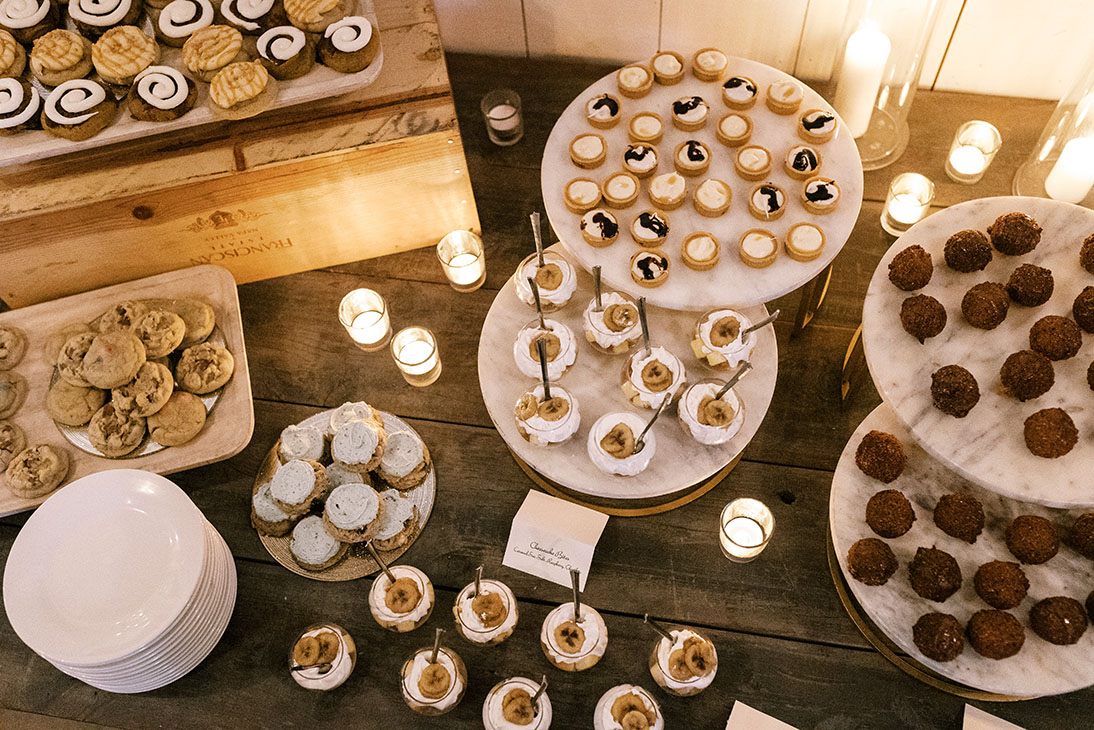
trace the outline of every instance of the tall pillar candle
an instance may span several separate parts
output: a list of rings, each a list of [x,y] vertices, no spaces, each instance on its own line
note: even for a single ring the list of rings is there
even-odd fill
[[[839,72],[834,104],[835,109],[847,126],[853,137],[858,138],[868,130],[875,103],[891,50],[891,41],[884,33],[873,28],[865,27],[856,31],[848,38],[842,63]]]
[[[1044,185],[1046,193],[1053,199],[1077,204],[1084,199],[1094,185],[1094,138],[1078,137],[1067,142],[1058,159],[1045,179]]]

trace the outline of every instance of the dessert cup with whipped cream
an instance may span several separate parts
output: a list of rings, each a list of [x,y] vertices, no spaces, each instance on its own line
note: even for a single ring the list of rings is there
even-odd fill
[[[654,681],[663,689],[672,694],[683,697],[696,695],[709,686],[714,679],[717,671],[717,654],[713,643],[693,630],[682,629],[668,631],[672,638],[659,637],[649,656],[649,669]]]
[[[678,418],[685,432],[698,442],[707,445],[717,445],[727,442],[740,431],[744,421],[744,404],[732,388],[719,399],[714,398],[725,383],[715,379],[705,379],[688,387],[684,392],[678,404]]]
[[[388,630],[400,633],[409,632],[422,626],[431,615],[434,605],[434,588],[428,577],[420,570],[412,566],[396,565],[389,568],[390,573],[395,577],[394,583],[385,571],[381,571],[373,583],[369,593],[369,606],[373,617],[380,626]]]
[[[518,298],[530,306],[535,307],[535,299],[527,278],[534,278],[539,289],[543,311],[552,312],[563,308],[569,301],[576,290],[577,278],[574,268],[562,255],[553,251],[545,251],[543,255],[544,265],[540,267],[537,254],[532,254],[525,258],[518,267],[515,277],[515,285]]]
[[[624,294],[612,291],[601,295],[601,306],[598,310],[595,297],[591,300],[583,314],[583,329],[586,339],[594,349],[608,355],[625,353],[641,340],[641,332],[637,306],[632,298]]]
[[[477,584],[473,582],[464,587],[456,599],[453,609],[457,631],[466,639],[474,644],[485,645],[498,645],[513,634],[519,615],[516,597],[508,586],[499,581],[491,579],[481,579]]]
[[[715,370],[728,371],[737,367],[743,362],[749,360],[756,345],[756,338],[754,334],[744,335],[745,330],[752,325],[751,320],[738,311],[726,308],[722,308],[707,312],[698,319],[691,344],[693,352],[700,362]]]
[[[598,663],[606,651],[608,640],[607,626],[600,614],[594,609],[584,604],[580,606],[578,618],[574,617],[574,602],[568,602],[560,605],[547,615],[542,625],[540,639],[541,648],[551,664],[564,671],[577,672],[588,669]]]
[[[433,647],[426,647],[418,650],[405,661],[401,673],[401,689],[404,700],[411,709],[425,716],[440,716],[454,709],[462,699],[467,685],[467,670],[461,658],[452,649],[441,646],[436,654],[436,662],[432,662]]]
[[[656,409],[666,397],[673,398],[684,385],[686,376],[685,367],[678,357],[663,346],[640,347],[629,357],[622,370],[621,377],[621,388],[631,404],[639,408]]]
[[[322,623],[309,626],[298,636],[289,653],[290,673],[296,683],[307,689],[325,691],[332,690],[342,685],[349,677],[355,667],[357,655],[355,643],[350,634],[340,626],[330,623]]]
[[[548,362],[548,377],[553,381],[559,379],[576,362],[577,352],[577,345],[575,337],[569,327],[556,319],[543,319],[547,329],[540,328],[539,320],[534,320],[524,325],[518,333],[513,349],[514,359],[520,372],[529,377],[539,379],[541,374],[537,341],[544,340]]]
[[[593,719],[594,730],[664,730],[664,720],[658,703],[651,693],[639,686],[624,684],[613,687],[602,695],[596,706]]]
[[[546,692],[541,693],[534,703],[533,699],[540,688],[540,684],[526,677],[513,677],[501,681],[492,688],[483,704],[482,719],[485,730],[549,730],[552,719],[552,707]]]
[[[646,421],[635,413],[609,413],[598,419],[590,430],[587,446],[587,451],[590,459],[596,467],[606,474],[617,476],[634,476],[645,470],[656,452],[656,439],[652,430],[643,437],[643,447],[638,451],[636,441],[637,437],[646,426]]]
[[[545,399],[544,388],[541,383],[520,397],[514,409],[514,415],[518,431],[525,440],[534,445],[544,447],[565,442],[575,435],[580,426],[580,415],[576,396],[557,385],[551,385],[551,399]]]

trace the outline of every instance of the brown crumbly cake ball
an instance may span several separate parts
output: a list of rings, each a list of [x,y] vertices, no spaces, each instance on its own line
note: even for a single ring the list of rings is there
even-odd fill
[[[883,541],[877,538],[865,538],[854,543],[848,551],[847,560],[849,571],[855,579],[869,586],[879,586],[885,584],[897,570],[898,562],[890,547]]]
[[[986,235],[978,230],[968,229],[953,234],[947,241],[944,247],[944,257],[947,264],[951,269],[963,273],[970,273],[982,270],[991,262],[993,256],[991,246]]]
[[[934,612],[930,612],[921,616],[913,626],[913,643],[928,658],[941,662],[951,661],[960,655],[964,648],[964,631],[959,621],[953,615]]]
[[[926,286],[930,281],[933,271],[933,264],[930,254],[919,245],[915,244],[904,249],[895,255],[888,267],[890,281],[901,290],[912,291]]]
[[[920,597],[937,602],[944,602],[961,588],[962,580],[961,572],[957,561],[947,552],[934,548],[919,547],[909,566],[909,577],[912,588]]]
[[[1094,590],[1088,596],[1085,603],[1085,607],[1087,611],[1088,616],[1094,615]]]
[[[1060,541],[1053,524],[1046,518],[1034,515],[1020,515],[1014,519],[1005,532],[1005,541],[1012,554],[1025,564],[1043,564],[1056,555],[1060,546]]]
[[[1031,350],[1022,350],[1008,356],[1001,367],[1000,378],[1003,389],[1010,395],[1022,402],[1042,395],[1051,389],[1054,383],[1054,371],[1052,363],[1047,357]]]
[[[1010,609],[1019,605],[1026,597],[1029,587],[1029,581],[1018,563],[996,560],[981,564],[974,577],[974,587],[977,594],[990,606],[997,609]]]
[[[1006,290],[1002,285],[994,282],[982,282],[971,287],[963,297],[961,305],[962,312],[969,324],[976,328],[988,330],[994,329],[1005,320],[1009,307],[1010,300]]]
[[[1011,212],[1003,215],[996,219],[987,229],[991,242],[995,249],[1006,255],[1023,255],[1032,251],[1039,243],[1042,230],[1035,220],[1026,214],[1018,212]]]
[[[906,465],[906,456],[901,442],[891,434],[877,430],[873,430],[864,436],[856,451],[855,463],[863,473],[884,483],[890,483],[899,477]]]
[[[1024,421],[1024,440],[1030,452],[1043,458],[1057,458],[1071,452],[1078,440],[1078,431],[1071,417],[1061,408],[1047,408],[1033,413]]]
[[[1092,361],[1087,370],[1087,383],[1091,390],[1094,390],[1094,361]]]
[[[1082,334],[1078,325],[1073,321],[1065,317],[1056,315],[1049,315],[1040,319],[1031,326],[1029,337],[1030,349],[1038,352],[1055,361],[1067,359],[1077,354],[1082,344]]]
[[[1081,603],[1072,598],[1061,595],[1044,599],[1035,604],[1030,612],[1030,624],[1036,634],[1046,641],[1058,645],[1069,645],[1077,643],[1087,629],[1088,617]]]
[[[932,296],[920,294],[905,299],[902,304],[900,314],[901,325],[907,333],[914,337],[922,343],[928,338],[936,336],[942,332],[947,322],[947,315],[944,306]]]
[[[1073,317],[1081,329],[1088,333],[1094,333],[1094,286],[1086,286],[1074,301],[1072,311]]]
[[[1087,512],[1078,517],[1069,531],[1066,542],[1070,547],[1089,559],[1094,560],[1094,512]]]
[[[1022,264],[1013,271],[1006,285],[1007,293],[1015,303],[1029,307],[1042,305],[1050,299],[1054,289],[1054,279],[1049,269],[1030,264]]]
[[[959,418],[965,417],[979,401],[980,393],[975,377],[966,369],[958,365],[946,365],[932,373],[931,395],[934,406],[944,413]]]
[[[909,500],[898,490],[889,489],[877,492],[867,502],[865,515],[867,523],[875,533],[885,538],[894,538],[906,534],[916,519],[915,513]]]
[[[969,543],[974,543],[984,527],[985,519],[984,513],[981,503],[970,495],[952,493],[941,496],[936,506],[933,515],[933,520],[936,526],[946,534]]]
[[[1079,260],[1081,266],[1088,272],[1094,274],[1094,234],[1090,234],[1084,241],[1080,249]]]
[[[984,609],[977,612],[971,617],[966,630],[969,641],[975,651],[986,658],[998,660],[1005,659],[1015,655],[1021,650],[1025,640],[1024,629],[1020,621],[1012,615],[1004,611],[996,609]]]

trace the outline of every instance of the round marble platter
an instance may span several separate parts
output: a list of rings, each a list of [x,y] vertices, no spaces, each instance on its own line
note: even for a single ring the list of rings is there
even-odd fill
[[[301,567],[293,558],[290,548],[292,531],[281,537],[258,534],[259,538],[269,554],[282,566],[294,573],[315,580],[327,582],[338,582],[352,580],[372,575],[381,569],[363,543],[351,544],[344,559],[326,569],[315,571]],[[392,564],[410,548],[422,533],[430,516],[435,501],[437,480],[435,465],[431,464],[430,470],[424,482],[413,489],[401,492],[418,507],[419,516],[418,523],[403,546],[389,551],[379,551],[386,564]],[[271,479],[280,462],[278,455],[279,441],[268,452],[255,477],[252,494]],[[408,431],[420,436],[406,421],[392,414],[377,410],[383,420],[385,430],[390,434],[402,431]],[[300,422],[299,426],[315,427],[326,433],[333,409],[317,413]],[[372,485],[379,493],[389,488],[381,479],[373,476]],[[324,458],[324,465],[330,465],[329,455]]]
[[[1053,363],[1056,383],[1045,395],[1023,403],[1000,392],[999,370],[1007,355],[1029,347],[1028,334],[1033,322],[1051,313],[1070,317],[1073,300],[1086,285],[1094,285],[1094,277],[1080,267],[1077,256],[1083,239],[1094,232],[1094,210],[1040,198],[998,197],[971,201],[947,208],[918,223],[895,242],[875,270],[864,303],[862,344],[876,388],[925,450],[974,483],[1013,498],[1057,507],[1094,506],[1088,471],[1094,460],[1094,395],[1087,384],[1086,370],[1094,356],[1094,336],[1087,334],[1077,356]],[[984,231],[1000,215],[1014,211],[1028,213],[1043,227],[1041,243],[1025,256],[1005,256],[993,250],[993,260],[984,271],[966,274],[949,269],[943,258],[944,243],[955,232],[970,228]],[[1026,262],[1051,269],[1054,279],[1054,293],[1046,304],[1030,308],[1011,303],[1005,322],[992,331],[981,330],[968,325],[961,311],[961,298],[971,286],[988,280],[1005,284],[1013,270]],[[1073,418],[1081,436],[1071,453],[1054,460],[1033,455],[1024,444],[1023,423],[1032,412],[1049,407],[1062,407]],[[957,363],[972,372],[982,393],[979,402],[966,417],[957,419],[934,408],[930,394],[931,374],[941,366]],[[921,344],[903,330],[898,316],[903,299],[921,293],[936,297],[947,309],[947,325],[941,334]],[[928,285],[917,292],[904,292],[888,281],[888,265],[897,252],[918,243],[932,255],[935,270]]]
[[[1064,545],[1056,556],[1044,564],[1021,566],[1030,582],[1029,596],[1011,612],[1025,627],[1025,644],[1018,654],[1005,660],[991,660],[976,653],[966,640],[964,652],[951,662],[938,662],[923,656],[912,640],[912,626],[921,615],[933,610],[954,615],[964,626],[975,611],[990,608],[975,592],[972,579],[979,565],[994,560],[1018,562],[1005,545],[1004,530],[1019,514],[1037,514],[1067,528],[1083,510],[1067,511],[1023,503],[982,489],[956,475],[917,446],[892,409],[882,403],[859,425],[844,449],[834,473],[829,508],[832,541],[842,572],[857,601],[876,626],[911,657],[943,677],[984,691],[1011,696],[1037,696],[1061,694],[1094,685],[1094,628],[1089,628],[1076,645],[1058,646],[1039,638],[1029,626],[1028,612],[1037,601],[1052,596],[1069,596],[1083,602],[1094,586],[1094,563]],[[898,489],[911,501],[917,520],[904,536],[886,540],[901,564],[895,575],[883,586],[868,586],[852,578],[847,567],[847,552],[858,539],[877,536],[865,522],[865,505],[873,494],[884,489]],[[962,570],[962,588],[941,604],[919,597],[910,586],[907,569],[918,547],[935,547],[953,555]],[[855,453],[862,438],[872,429],[891,433],[903,443],[908,459],[902,475],[888,486],[864,474],[855,463]],[[985,529],[972,545],[944,533],[933,524],[933,509],[940,496],[953,492],[969,493],[982,503],[986,517]]]
[[[575,492],[610,500],[638,500],[668,495],[688,489],[718,472],[736,458],[755,435],[768,409],[776,383],[778,360],[776,336],[770,326],[753,333],[758,341],[751,359],[754,368],[733,388],[744,403],[745,417],[741,430],[726,444],[709,446],[698,443],[685,431],[673,406],[664,412],[652,429],[657,441],[655,455],[646,471],[630,478],[603,474],[588,458],[587,442],[591,426],[602,415],[613,412],[632,412],[648,419],[654,412],[632,406],[620,388],[622,370],[630,353],[610,356],[596,351],[586,340],[582,330],[583,312],[593,297],[593,277],[578,269],[576,292],[565,308],[547,315],[572,329],[579,351],[575,362],[556,382],[576,397],[581,420],[580,429],[568,442],[541,448],[525,441],[516,428],[514,409],[520,397],[540,382],[521,373],[513,359],[514,342],[521,327],[536,319],[536,310],[517,298],[513,277],[500,289],[484,321],[478,352],[479,383],[490,418],[510,450],[543,476]],[[710,369],[696,361],[690,345],[699,314],[649,307],[647,311],[652,344],[665,346],[685,363],[688,384],[713,377],[725,379],[727,374]],[[768,315],[763,305],[740,310],[754,322]]]
[[[777,221],[763,222],[749,214],[749,193],[759,182],[747,181],[735,172],[736,149],[720,144],[714,133],[720,119],[731,111],[721,99],[721,82],[702,82],[687,71],[684,80],[672,86],[654,85],[650,94],[638,100],[621,96],[614,72],[598,80],[574,99],[556,122],[545,147],[541,170],[542,192],[549,220],[564,245],[587,270],[601,264],[604,281],[614,288],[664,308],[701,311],[717,306],[747,307],[762,304],[797,289],[818,275],[838,254],[856,223],[862,199],[863,175],[858,148],[840,119],[836,135],[826,143],[812,145],[821,153],[822,165],[817,172],[838,182],[843,197],[835,211],[825,215],[809,214],[799,201],[803,182],[787,176],[782,163],[789,148],[804,143],[796,134],[799,115],[812,108],[836,113],[818,94],[803,83],[804,98],[797,114],[781,116],[766,108],[763,98],[770,83],[793,78],[769,65],[731,56],[726,76],[743,75],[755,80],[759,95],[753,108],[740,113],[752,119],[754,130],[748,144],[765,146],[772,155],[772,169],[768,179],[786,191],[787,209]],[[680,208],[667,212],[671,230],[661,249],[672,260],[669,280],[654,289],[638,286],[630,276],[630,257],[639,249],[630,235],[630,223],[643,210],[654,207],[647,194],[649,177],[641,181],[638,199],[626,209],[612,209],[620,222],[619,238],[607,248],[594,248],[583,241],[579,226],[581,216],[566,209],[563,192],[568,181],[581,176],[601,182],[622,168],[622,158],[628,144],[628,121],[639,111],[654,111],[663,118],[664,139],[656,145],[659,161],[656,175],[674,171],[672,156],[677,145],[688,139],[699,139],[711,149],[712,159],[708,173],[688,180],[688,197]],[[738,241],[744,232],[755,227],[770,230],[782,241],[787,230],[797,222],[812,222],[824,231],[826,242],[821,256],[810,262],[793,261],[781,245],[777,260],[765,269],[750,268],[738,258]],[[681,242],[688,233],[697,231],[712,232],[721,244],[721,258],[712,270],[700,272],[687,268],[681,257]],[[701,181],[713,177],[725,181],[733,189],[731,208],[719,218],[705,218],[693,208],[693,191]],[[671,103],[678,98],[693,95],[704,97],[711,110],[705,127],[695,132],[683,132],[672,125]],[[569,156],[569,143],[581,133],[599,133],[608,145],[606,160],[591,171],[575,166]],[[584,116],[587,99],[608,92],[620,100],[621,119],[613,129],[592,128]]]

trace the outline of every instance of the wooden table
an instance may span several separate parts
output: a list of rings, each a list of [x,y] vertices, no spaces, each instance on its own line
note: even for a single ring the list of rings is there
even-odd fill
[[[587,728],[598,695],[619,682],[637,682],[653,689],[645,661],[655,635],[640,622],[643,613],[704,628],[717,644],[721,662],[716,682],[698,698],[678,699],[657,691],[670,728],[722,729],[735,698],[802,728],[959,728],[963,701],[905,676],[869,647],[843,611],[827,569],[825,539],[828,492],[833,469],[846,439],[880,399],[867,381],[840,406],[840,363],[859,318],[869,275],[892,240],[881,231],[878,220],[887,182],[895,173],[914,169],[936,180],[939,205],[1009,192],[1011,177],[1052,110],[1052,103],[921,91],[912,110],[910,150],[892,167],[866,175],[866,198],[859,223],[836,264],[828,300],[810,327],[791,340],[789,321],[777,325],[782,362],[773,407],[737,469],[707,496],[674,512],[642,519],[611,519],[600,542],[585,597],[605,615],[612,636],[606,657],[594,670],[574,676],[549,668],[538,646],[538,628],[548,609],[568,596],[565,589],[499,566],[511,519],[530,486],[491,426],[476,385],[475,361],[479,330],[494,294],[532,247],[526,213],[541,205],[538,164],[549,129],[566,102],[607,69],[586,64],[449,56],[449,65],[488,255],[488,283],[474,294],[456,294],[445,282],[432,250],[426,249],[240,287],[257,422],[253,444],[228,462],[174,475],[232,546],[239,573],[239,600],[226,636],[210,657],[190,675],[162,690],[139,696],[109,695],[69,679],[30,652],[0,619],[0,728],[140,728],[349,727],[358,728],[480,727],[481,702],[493,683],[509,675],[548,673],[556,728]],[[323,585],[294,575],[272,562],[248,523],[248,502],[254,471],[281,428],[322,408],[361,398],[409,419],[428,441],[440,475],[437,504],[428,528],[405,558],[426,570],[437,587],[437,609],[426,630],[399,637],[380,630],[367,611],[367,581]],[[431,626],[451,627],[452,600],[480,563],[512,587],[521,600],[521,620],[515,635],[498,648],[475,648],[452,636],[469,669],[470,687],[461,707],[444,719],[426,720],[406,709],[398,692],[398,666],[411,651],[430,642]],[[387,353],[359,353],[341,331],[334,314],[341,294],[362,282],[387,296],[395,327],[423,323],[438,335],[445,372],[436,384],[422,390],[405,385]],[[334,693],[308,693],[294,685],[284,664],[288,644],[298,629],[321,618],[336,621],[351,630],[361,651],[356,673]],[[772,506],[779,526],[769,547],[754,564],[730,564],[719,553],[714,532],[720,506],[738,495],[756,496]],[[943,164],[951,136],[961,120],[988,119],[1002,130],[1003,148],[982,183],[960,187],[944,177]],[[1028,728],[1080,727],[1094,710],[1094,691],[987,708]],[[527,137],[513,148],[495,148],[486,139],[477,107],[483,93],[496,86],[510,86],[522,94]],[[5,559],[24,517],[0,520],[0,560]],[[798,303],[793,294],[775,303],[788,312]]]

